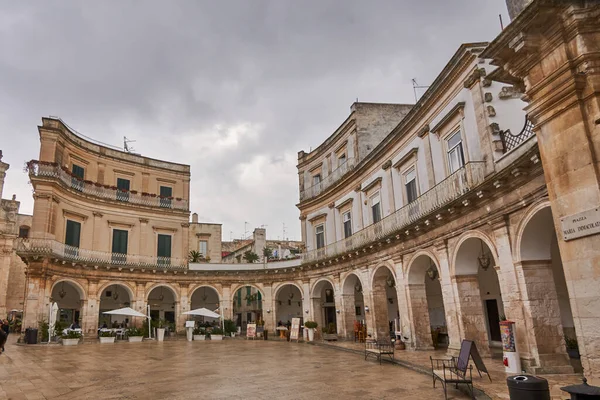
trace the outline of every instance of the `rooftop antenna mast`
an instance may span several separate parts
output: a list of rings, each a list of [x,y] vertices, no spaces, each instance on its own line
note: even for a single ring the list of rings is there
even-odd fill
[[[283,223],[282,238],[282,240],[286,240],[286,228],[285,223]]]
[[[418,85],[418,84],[415,77],[412,80],[412,84],[415,98],[415,102],[419,101],[418,100],[417,95],[417,89],[425,89],[430,87],[428,86]]]
[[[128,140],[124,135],[124,151],[130,153],[132,153],[136,150],[131,146],[129,146],[129,143],[137,142],[134,140]]]

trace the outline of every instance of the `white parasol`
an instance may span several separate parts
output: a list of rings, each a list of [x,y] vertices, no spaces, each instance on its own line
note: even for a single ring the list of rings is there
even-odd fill
[[[108,311],[102,313],[105,314],[116,315],[142,317],[148,318],[148,316],[129,307]]]
[[[200,309],[196,309],[188,311],[183,313],[185,315],[191,315],[208,317],[213,318],[220,318],[221,316],[215,312],[212,311],[205,308],[198,308]]]

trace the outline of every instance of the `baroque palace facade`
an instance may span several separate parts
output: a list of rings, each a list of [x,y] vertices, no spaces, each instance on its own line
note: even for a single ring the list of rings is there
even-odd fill
[[[473,339],[482,353],[492,352],[500,341],[498,323],[503,317],[516,322],[516,342],[525,370],[535,373],[572,372],[563,338],[577,338],[585,375],[598,385],[600,370],[600,251],[598,231],[600,131],[599,80],[600,7],[596,2],[533,0],[493,42],[462,44],[416,105],[355,103],[347,120],[313,152],[299,152],[300,219],[306,251],[300,259],[262,264],[189,263],[187,253],[221,231],[189,220],[189,166],[152,159],[95,144],[74,133],[59,120],[45,117],[40,128],[40,158],[27,166],[34,193],[34,211],[28,236],[15,240],[16,218],[3,238],[7,255],[13,240],[16,253],[24,262],[24,326],[34,326],[47,317],[50,301],[57,301],[65,319],[79,319],[86,335],[94,337],[103,311],[125,305],[175,322],[183,328],[184,311],[209,304],[242,326],[247,320],[264,319],[266,329],[273,329],[278,321],[298,317],[336,328],[338,336],[352,338],[358,322],[373,338],[384,338],[397,330],[412,350],[446,345],[450,354],[458,350],[462,339]],[[6,279],[6,255],[0,279]]]

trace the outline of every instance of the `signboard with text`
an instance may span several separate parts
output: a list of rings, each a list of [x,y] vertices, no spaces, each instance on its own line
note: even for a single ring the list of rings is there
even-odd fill
[[[300,322],[300,318],[292,318],[292,322],[290,334],[290,340],[298,340],[299,338]]]
[[[561,219],[561,228],[563,235],[563,239],[566,241],[598,233],[600,233],[600,208],[596,208],[562,218]]]
[[[246,337],[249,338],[255,338],[256,336],[256,325],[255,323],[249,324],[251,323],[247,324],[247,328]]]

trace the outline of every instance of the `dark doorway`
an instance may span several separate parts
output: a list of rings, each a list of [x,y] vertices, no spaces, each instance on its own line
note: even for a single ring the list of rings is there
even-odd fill
[[[488,320],[489,330],[490,336],[490,340],[495,341],[502,341],[501,336],[499,322],[500,322],[497,301],[498,300],[493,299],[489,300],[486,300],[486,305]]]
[[[170,323],[175,323],[175,312],[171,311],[166,311],[164,312],[165,318],[165,320]]]

